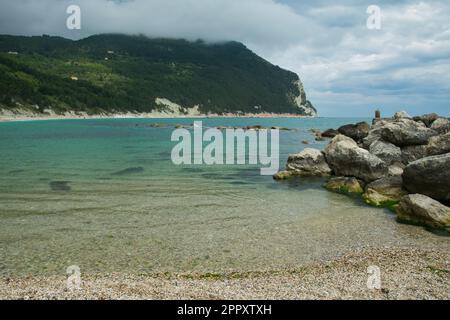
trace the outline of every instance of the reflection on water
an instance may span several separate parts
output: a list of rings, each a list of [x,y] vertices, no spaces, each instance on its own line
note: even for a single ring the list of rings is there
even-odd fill
[[[148,125],[152,120],[128,120],[56,121],[0,124],[0,274],[49,273],[64,273],[68,265],[79,265],[83,272],[138,272],[255,270],[293,267],[318,259],[332,258],[346,251],[367,246],[404,246],[449,248],[449,240],[416,227],[397,224],[394,216],[386,211],[367,207],[359,200],[325,191],[322,187],[323,179],[297,179],[281,182],[259,175],[259,168],[248,166],[205,166],[177,167],[170,162],[170,151],[173,145],[170,141],[171,128],[154,128]],[[305,148],[299,141],[308,140],[313,144],[308,147],[323,148],[324,142],[316,143],[308,132],[310,128],[325,129],[361,119],[206,119],[207,125],[237,126],[258,124],[297,128],[296,132],[281,132],[281,164],[285,162],[288,154]],[[154,120],[158,123],[192,124],[192,119]]]

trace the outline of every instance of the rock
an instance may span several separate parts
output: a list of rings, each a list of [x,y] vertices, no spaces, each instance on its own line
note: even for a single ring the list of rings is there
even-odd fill
[[[351,124],[345,125],[339,128],[338,131],[339,133],[351,138],[356,141],[361,141],[366,137],[368,136],[369,130],[370,128],[368,123],[364,122],[362,122],[355,124]]]
[[[369,150],[371,145],[376,141],[381,140],[381,132],[382,128],[377,128],[369,131],[369,133],[367,137],[363,139],[363,147],[368,150]]]
[[[400,203],[396,210],[397,214],[398,220],[402,222],[425,225],[434,228],[445,229],[450,232],[450,208],[424,195],[418,194],[412,194],[404,196],[401,200]]]
[[[450,152],[450,133],[447,134],[431,137],[427,145],[413,146],[406,147],[402,149],[402,161],[404,164],[408,164],[417,160],[430,156],[445,154]]]
[[[321,130],[314,128],[310,129],[309,128],[309,132],[313,133],[315,135],[319,135],[321,134]]]
[[[426,152],[428,156],[440,155],[442,154],[449,153],[450,151],[450,132],[443,135],[441,135],[430,138],[428,145],[426,147]]]
[[[414,117],[413,120],[417,122],[422,122],[426,127],[430,127],[433,123],[433,122],[439,118],[439,116],[435,113],[430,113],[432,114],[427,114],[420,116]]]
[[[71,191],[70,182],[71,181],[52,181],[50,182],[49,183],[50,189],[53,191],[64,191],[66,192]]]
[[[287,131],[296,131],[296,129],[287,128],[287,127],[272,126],[270,129],[272,130]]]
[[[385,177],[375,181],[367,185],[363,197],[366,202],[371,205],[378,206],[391,206],[397,204],[403,196],[407,194],[407,191],[403,189],[402,184],[402,180],[401,176],[395,176],[393,177]]]
[[[307,145],[309,144],[309,141],[305,140],[304,141],[303,139],[302,144]]]
[[[258,125],[251,125],[253,126],[248,126],[244,129],[249,130],[261,130],[266,129],[262,127],[264,126]]]
[[[129,175],[132,174],[136,174],[144,172],[146,170],[142,167],[129,167],[131,168],[127,168],[123,170],[122,170],[112,173],[112,175],[119,176]]]
[[[387,124],[388,123],[392,123],[395,121],[391,119],[381,119],[383,120],[379,120],[373,124],[372,128],[369,131],[369,133],[367,137],[363,139],[363,147],[368,150],[369,150],[371,144],[376,141],[378,140],[382,140],[381,136],[381,132],[383,128],[383,126]]]
[[[286,180],[292,178],[294,175],[295,174],[291,171],[281,171],[277,173],[272,177],[276,180]]]
[[[286,170],[294,172],[293,174],[297,176],[327,176],[331,174],[331,170],[328,164],[326,163],[324,155],[320,150],[310,148],[306,148],[300,153],[289,156],[287,165]]]
[[[315,141],[322,142],[320,141],[325,141],[325,138],[324,138],[320,136],[316,136]]]
[[[327,138],[333,138],[340,133],[336,130],[334,129],[329,129],[327,130],[322,133],[321,134],[322,137]]]
[[[427,144],[431,137],[437,135],[436,131],[429,129],[422,125],[417,122],[407,119],[401,119],[397,121],[392,123],[387,123],[382,127],[381,132],[381,136],[383,140],[391,143],[395,145],[400,147],[412,145],[420,145]]]
[[[402,159],[402,150],[398,147],[390,143],[385,142],[380,140],[379,140],[372,143],[369,148],[370,153],[376,156],[385,162],[389,165],[395,162],[400,162]]]
[[[375,112],[375,118],[376,120],[380,120],[381,118],[381,111],[377,109]]]
[[[333,177],[325,184],[325,188],[329,190],[330,191],[342,193],[353,193],[362,194],[364,191],[362,185],[361,187],[362,182],[358,181],[359,180],[353,177]]]
[[[445,134],[450,132],[450,120],[446,118],[437,118],[432,124],[430,128],[436,131],[440,134]]]
[[[403,174],[405,166],[404,164],[400,162],[401,163],[396,162],[388,167],[388,176],[400,176]]]
[[[425,145],[417,145],[415,146],[408,146],[401,149],[402,151],[402,162],[406,165],[410,163],[423,158],[427,156],[427,146]]]
[[[449,203],[450,201],[450,152],[442,155],[428,157],[412,162],[406,167],[402,176],[403,178],[404,187],[411,193],[419,193],[425,195],[442,202]]]
[[[388,174],[388,169],[386,163],[375,155],[370,154],[367,150],[360,148],[354,140],[343,135],[337,135],[325,149],[325,157],[329,165],[336,175],[343,176],[349,176],[358,178],[368,182],[376,180]]]
[[[168,126],[167,124],[159,123],[154,123],[150,124],[145,125],[152,128],[164,128]]]
[[[411,119],[412,117],[405,111],[399,111],[401,112],[396,112],[394,116],[394,119],[399,119],[406,118]]]

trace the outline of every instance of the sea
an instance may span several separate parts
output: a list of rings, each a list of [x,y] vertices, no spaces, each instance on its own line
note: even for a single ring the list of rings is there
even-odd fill
[[[239,127],[253,125],[287,127],[295,130],[280,132],[280,168],[284,167],[289,154],[297,153],[307,147],[323,149],[328,141],[316,141],[310,129],[323,130],[370,119],[342,118],[215,118],[185,119],[110,119],[25,121],[0,123],[0,276],[64,274],[69,266],[78,266],[82,273],[168,273],[254,271],[292,269],[307,264],[337,258],[345,253],[372,248],[449,248],[450,240],[420,227],[396,223],[396,215],[387,210],[367,206],[360,198],[327,192],[323,187],[324,178],[298,178],[281,182],[260,174],[260,167],[253,165],[175,165],[171,159],[171,152],[176,143],[170,140],[175,125],[190,125],[195,121],[202,121],[204,127]]]

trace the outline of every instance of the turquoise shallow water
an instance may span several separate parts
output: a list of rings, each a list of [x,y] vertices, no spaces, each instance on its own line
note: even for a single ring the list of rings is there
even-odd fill
[[[293,267],[319,259],[329,259],[356,248],[392,246],[449,247],[449,240],[416,227],[397,224],[393,215],[384,210],[367,207],[358,200],[322,190],[322,179],[299,179],[281,183],[260,175],[257,166],[174,166],[169,157],[174,144],[169,140],[173,128],[150,128],[150,123],[191,124],[195,119],[104,119],[99,120],[68,120],[0,123],[0,274],[64,273],[68,266],[77,265],[85,272],[145,272],[186,271],[215,272],[231,270],[257,270]],[[308,130],[312,128],[325,129],[365,119],[228,119],[203,119],[204,126],[243,126],[250,125],[279,126],[299,129],[294,132],[280,132],[281,163],[283,167],[289,153],[298,152],[305,147],[300,141],[309,140],[309,147],[324,148],[325,142],[316,143]]]

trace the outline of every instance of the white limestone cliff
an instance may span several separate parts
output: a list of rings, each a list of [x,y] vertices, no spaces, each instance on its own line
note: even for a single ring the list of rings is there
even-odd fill
[[[309,100],[307,100],[306,93],[304,89],[303,83],[299,80],[294,82],[296,86],[297,84],[300,93],[298,97],[295,97],[295,102],[298,108],[302,110],[302,111],[306,116],[317,117],[318,115],[317,111]]]

